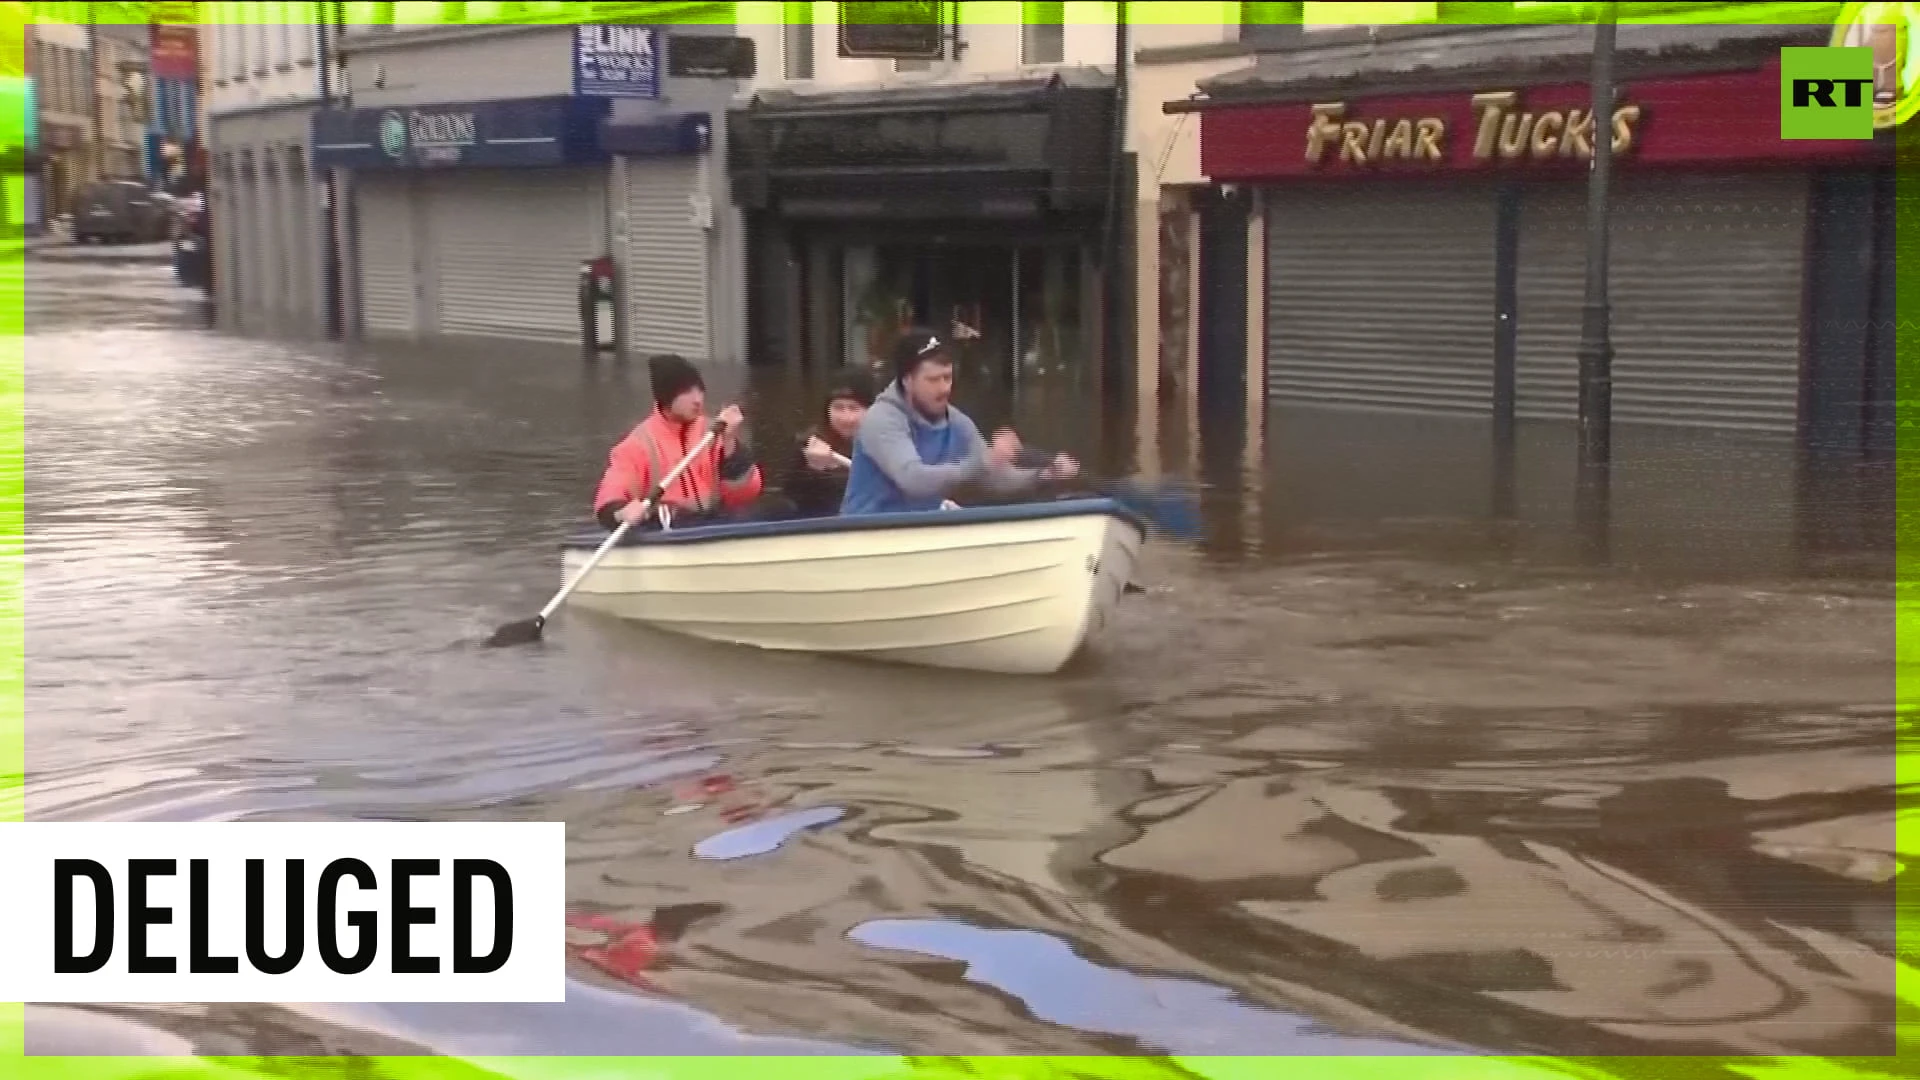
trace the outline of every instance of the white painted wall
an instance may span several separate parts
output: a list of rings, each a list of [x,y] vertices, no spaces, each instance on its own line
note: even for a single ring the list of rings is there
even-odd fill
[[[314,2],[296,3],[219,2],[202,5],[207,11],[201,39],[207,111],[212,117],[231,110],[318,99],[320,92],[319,54],[322,29],[317,23],[322,5]]]
[[[36,20],[30,24],[31,35],[35,39],[70,49],[86,49],[88,41],[86,28],[79,24],[54,21],[49,18]]]
[[[418,39],[402,30],[371,40],[362,37],[350,61],[354,106],[368,108],[456,101],[515,99],[572,93],[572,27],[542,26],[492,36]]]
[[[1140,468],[1149,476],[1179,464],[1159,461],[1157,429],[1161,415],[1161,277],[1163,270],[1160,246],[1161,199],[1166,191],[1205,182],[1200,170],[1200,117],[1196,114],[1166,114],[1164,104],[1193,96],[1200,81],[1253,63],[1251,55],[1237,55],[1210,59],[1141,63],[1136,59],[1129,73],[1127,148],[1137,154],[1136,221],[1136,366]],[[1179,22],[1136,24],[1133,29],[1135,53],[1173,47],[1219,45],[1239,40],[1240,3],[1227,1],[1182,4]],[[1174,373],[1176,386],[1191,387],[1194,377],[1190,353],[1184,370]],[[1191,343],[1198,329],[1189,313],[1187,338]],[[1191,422],[1195,403],[1190,396],[1183,402]],[[1189,289],[1196,287],[1189,266]]]

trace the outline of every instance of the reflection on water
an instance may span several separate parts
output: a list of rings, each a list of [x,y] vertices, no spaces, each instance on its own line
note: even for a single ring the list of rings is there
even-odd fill
[[[1113,635],[1086,667],[1052,680],[1004,679],[747,653],[572,613],[555,620],[546,647],[499,651],[477,645],[501,619],[538,607],[558,580],[557,537],[582,518],[606,448],[646,405],[644,374],[500,344],[365,351],[212,337],[162,269],[64,267],[36,276],[29,300],[28,813],[45,819],[494,818],[567,821],[571,908],[650,931],[644,986],[579,961],[566,1004],[533,1006],[123,1007],[32,1011],[34,1050],[184,1044],[204,1053],[1116,1053],[1884,1054],[1894,1045],[1894,695],[1891,591],[1884,576],[1795,575],[1796,513],[1778,476],[1724,484],[1676,443],[1645,454],[1672,471],[1664,503],[1616,567],[1598,571],[1563,557],[1564,507],[1550,477],[1502,523],[1479,460],[1409,423],[1383,445],[1356,420],[1289,419],[1188,456],[1178,431],[1130,437],[1108,417],[1056,432],[1037,387],[1009,406],[1035,443],[1099,439],[1088,458],[1122,474],[1137,460],[1213,482],[1205,542],[1151,544]],[[813,406],[802,380],[714,372],[716,396],[743,395],[770,456]]]
[[[693,854],[698,859],[731,860],[770,853],[803,831],[838,821],[845,816],[845,811],[837,807],[820,807],[738,827],[705,839],[694,845]]]
[[[942,958],[965,964],[962,977],[1017,999],[1034,1019],[1084,1031],[1122,1036],[1131,1044],[1118,1046],[1115,1052],[1166,1052],[1178,1055],[1405,1055],[1409,1049],[1405,1044],[1337,1036],[1304,1019],[1253,1006],[1228,990],[1193,981],[1137,975],[1091,962],[1075,954],[1067,944],[1047,934],[1024,930],[989,930],[938,920],[876,920],[854,928],[852,938],[867,946]]]

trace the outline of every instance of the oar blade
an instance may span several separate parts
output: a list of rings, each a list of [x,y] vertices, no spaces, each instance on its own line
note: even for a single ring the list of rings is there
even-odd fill
[[[506,624],[498,628],[486,643],[489,648],[511,647],[531,644],[541,640],[545,620],[537,616],[534,618]]]
[[[1197,542],[1205,536],[1198,495],[1161,488],[1147,488],[1133,484],[1114,484],[1106,495],[1148,521],[1150,528],[1182,542]]]

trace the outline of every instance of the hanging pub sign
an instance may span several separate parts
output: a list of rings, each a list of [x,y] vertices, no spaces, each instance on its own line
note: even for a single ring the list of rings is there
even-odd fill
[[[936,60],[944,55],[944,31],[939,0],[903,0],[899,2],[868,1],[839,3],[838,56],[849,58]]]
[[[677,34],[667,38],[668,75],[678,78],[724,78],[747,79],[755,76],[756,66],[755,42],[750,38],[732,36]]]

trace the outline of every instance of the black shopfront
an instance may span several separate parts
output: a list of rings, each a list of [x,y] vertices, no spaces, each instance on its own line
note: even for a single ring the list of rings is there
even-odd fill
[[[766,93],[730,116],[730,168],[734,197],[748,218],[749,356],[754,364],[798,366],[810,371],[882,361],[900,329],[915,323],[943,328],[956,319],[980,332],[961,352],[962,364],[999,382],[1055,374],[1098,378],[1108,297],[1104,282],[1131,278],[1102,272],[1125,220],[1111,204],[1114,193],[1131,192],[1131,167],[1115,156],[1114,90],[1106,76],[1061,74],[1016,81],[935,87],[893,87],[877,92]]]

